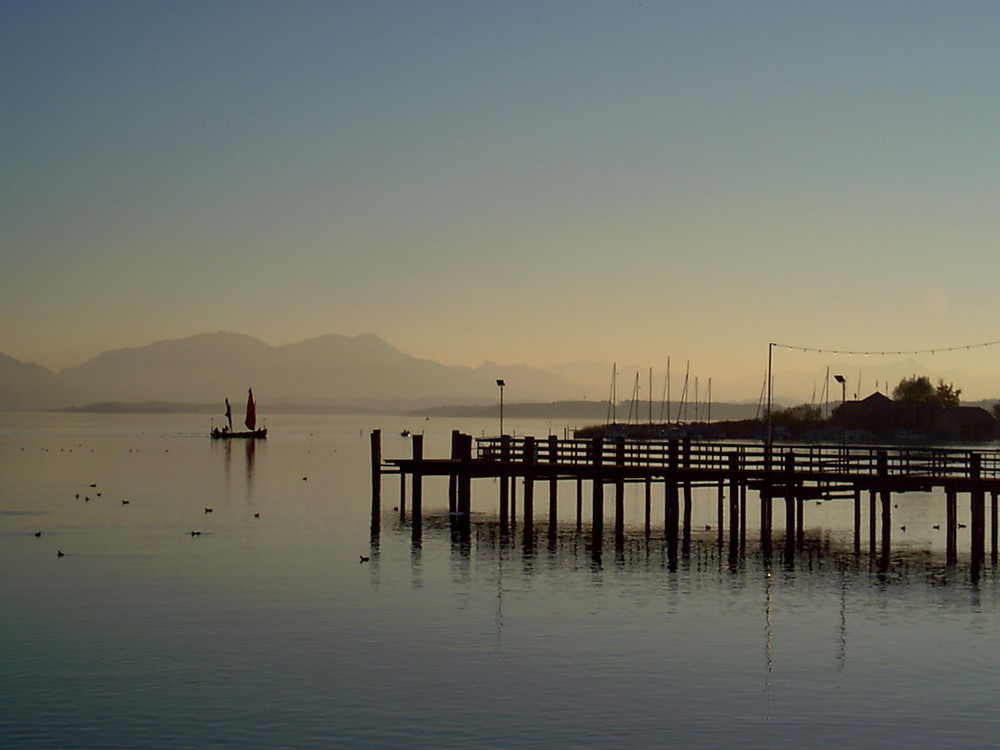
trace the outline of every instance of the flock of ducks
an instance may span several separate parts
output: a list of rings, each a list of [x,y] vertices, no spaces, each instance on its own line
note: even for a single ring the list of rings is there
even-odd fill
[[[190,530],[190,537],[201,536],[203,532],[199,530]],[[210,507],[204,507],[204,514],[214,513],[214,508]],[[56,555],[59,559],[66,556],[63,550],[58,549]],[[132,504],[130,499],[122,499],[120,503],[124,506]],[[90,495],[84,494],[83,499],[84,503],[89,503],[91,499]],[[42,538],[43,532],[39,530],[33,533],[36,538]],[[90,483],[89,487],[96,490],[98,483]],[[260,512],[254,512],[253,517],[259,520],[260,516]],[[102,492],[94,492],[94,497],[98,498],[102,496]],[[81,499],[81,493],[75,493],[75,499]],[[304,481],[307,478],[303,477]]]

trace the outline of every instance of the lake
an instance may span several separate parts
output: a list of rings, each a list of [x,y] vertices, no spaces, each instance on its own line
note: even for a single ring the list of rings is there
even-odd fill
[[[407,457],[411,446],[400,430],[424,432],[427,457],[447,456],[452,428],[476,435],[495,433],[494,420],[273,415],[267,441],[228,444],[210,440],[205,416],[0,414],[0,651],[0,746],[42,748],[383,748],[683,747],[687,748],[984,747],[996,744],[995,696],[1000,688],[1000,622],[996,563],[972,577],[968,564],[968,537],[959,537],[959,564],[945,564],[944,498],[933,493],[898,495],[890,563],[882,572],[869,552],[853,553],[850,501],[808,504],[803,542],[791,559],[761,553],[750,511],[746,545],[735,558],[716,540],[714,491],[696,490],[690,551],[673,565],[664,550],[661,513],[644,534],[642,487],[628,487],[626,543],[595,560],[589,549],[589,526],[575,527],[575,486],[560,488],[558,535],[545,537],[547,502],[535,501],[537,544],[499,533],[496,483],[476,480],[470,540],[458,542],[449,531],[446,480],[424,480],[422,534],[414,541],[409,521],[398,512],[398,481],[386,476],[379,536],[371,536],[369,432],[381,428],[385,457]],[[546,420],[510,420],[507,431],[542,436],[566,426]],[[775,512],[776,542],[784,534]]]

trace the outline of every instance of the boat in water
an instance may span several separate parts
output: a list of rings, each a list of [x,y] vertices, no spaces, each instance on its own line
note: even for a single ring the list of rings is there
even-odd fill
[[[232,412],[228,397],[225,401],[227,424],[221,428],[213,428],[210,434],[213,439],[265,439],[267,435],[267,427],[256,428],[256,408],[252,390],[249,388],[245,421],[246,431],[234,431],[232,425]]]

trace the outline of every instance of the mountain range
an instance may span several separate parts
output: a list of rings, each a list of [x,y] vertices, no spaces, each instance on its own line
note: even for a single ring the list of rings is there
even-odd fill
[[[141,347],[107,350],[85,363],[56,372],[0,354],[0,411],[62,409],[106,402],[203,405],[220,403],[225,397],[238,403],[252,386],[261,405],[284,405],[299,408],[334,407],[343,409],[407,411],[454,405],[484,406],[497,403],[497,378],[506,380],[506,402],[599,401],[608,399],[612,365],[604,362],[575,362],[543,368],[487,362],[475,368],[446,365],[406,354],[370,332],[354,337],[330,334],[276,347],[246,334],[221,332],[155,342]],[[863,388],[860,369],[841,368],[852,386],[849,398],[865,397],[877,382],[884,393],[902,377],[930,373],[920,363],[908,360],[865,369]],[[714,378],[715,403],[757,404],[762,380],[733,374],[728,378]],[[776,372],[783,396],[796,392],[803,403],[825,392],[817,372]],[[967,390],[989,396],[996,390],[987,379],[981,384],[965,373],[944,373],[946,379]],[[627,405],[633,391],[627,385],[641,368],[619,367],[618,401]],[[673,410],[676,406],[684,380],[674,373]],[[840,401],[836,385],[818,400]],[[664,374],[656,373],[654,395],[660,395]],[[643,381],[639,402],[648,400],[648,388]],[[775,397],[775,404],[787,405],[799,402]],[[696,401],[697,386],[685,399],[689,404]],[[663,413],[656,397],[655,414]]]
[[[514,387],[510,394],[527,401],[578,398],[592,386],[572,382],[563,375],[523,366],[504,367],[490,361],[477,368],[451,366],[409,356],[371,333],[350,337],[331,334],[276,347],[246,334],[221,332],[155,342],[141,347],[109,350],[80,365],[54,372],[0,354],[0,410],[57,409],[98,402],[145,402],[216,403],[227,397],[238,402],[250,386],[261,403],[311,404],[387,408],[413,408],[424,405],[493,403],[497,398],[496,378],[507,378]]]

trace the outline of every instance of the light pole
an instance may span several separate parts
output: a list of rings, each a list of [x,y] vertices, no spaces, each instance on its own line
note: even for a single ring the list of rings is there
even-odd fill
[[[844,444],[846,445],[846,427],[847,423],[846,402],[846,378],[842,375],[834,375],[836,382],[840,383],[842,387],[842,399],[841,410],[842,414],[841,418],[842,424],[842,439]]]
[[[499,388],[500,396],[499,421],[499,433],[502,438],[503,434],[503,398],[505,383],[504,379],[497,379],[496,383]]]

